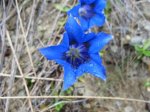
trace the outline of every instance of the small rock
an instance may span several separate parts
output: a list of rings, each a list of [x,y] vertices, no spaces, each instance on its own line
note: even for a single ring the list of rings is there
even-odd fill
[[[124,112],[134,112],[132,107],[128,106],[124,108]]]
[[[143,62],[149,66],[150,66],[150,58],[148,57],[143,57],[142,60]]]
[[[141,36],[136,36],[132,38],[131,37],[130,44],[132,45],[141,44],[145,41],[143,37]]]
[[[150,18],[150,12],[149,14],[150,9],[149,5],[150,7],[150,2],[149,1],[142,4],[142,6],[143,7],[142,11],[147,18]]]
[[[19,92],[18,95],[19,96],[25,96],[25,90],[24,92],[23,90]]]
[[[118,47],[114,45],[115,46],[111,46],[111,51],[115,53],[119,52],[118,51]]]
[[[142,23],[145,30],[150,31],[150,22],[148,21],[143,21]]]
[[[147,87],[147,91],[150,92],[150,87]]]
[[[84,107],[87,108],[91,108],[91,105],[89,104],[85,104]]]

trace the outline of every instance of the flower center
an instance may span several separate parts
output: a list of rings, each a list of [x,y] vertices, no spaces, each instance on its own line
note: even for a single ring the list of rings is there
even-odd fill
[[[79,10],[79,14],[80,16],[86,18],[84,19],[89,19],[94,16],[94,13],[92,5],[83,5]]]
[[[70,46],[68,51],[64,54],[65,58],[65,60],[69,63],[75,68],[76,68],[81,64],[89,60],[88,50],[86,46],[83,44],[80,45],[74,44]]]

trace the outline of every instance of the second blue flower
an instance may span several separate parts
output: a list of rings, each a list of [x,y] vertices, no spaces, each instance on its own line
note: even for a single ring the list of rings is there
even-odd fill
[[[102,26],[105,22],[105,18],[104,11],[103,11],[106,6],[106,0],[79,0],[79,4],[75,6],[69,11],[68,10],[68,15],[71,15],[78,18],[83,29],[86,30],[87,30],[92,27],[97,26]]]

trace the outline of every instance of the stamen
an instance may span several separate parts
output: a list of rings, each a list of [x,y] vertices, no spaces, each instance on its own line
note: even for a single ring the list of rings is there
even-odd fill
[[[89,60],[88,50],[84,44],[80,45],[79,45],[73,44],[75,45],[71,45],[69,49],[64,55],[64,59],[69,63],[75,68],[76,68],[81,64]]]
[[[79,10],[79,12],[80,16],[85,18],[88,19],[94,16],[94,14],[93,7],[90,5],[83,5]]]

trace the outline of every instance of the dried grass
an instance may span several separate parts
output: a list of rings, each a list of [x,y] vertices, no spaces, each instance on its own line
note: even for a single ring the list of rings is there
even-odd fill
[[[125,102],[129,101],[133,102],[136,108],[137,102],[144,103],[150,103],[149,99],[144,97],[139,96],[138,98],[127,94],[131,93],[120,93],[111,92],[110,88],[111,97],[99,96],[79,96],[76,92],[78,89],[74,91],[72,96],[64,96],[62,93],[61,86],[62,82],[63,72],[58,65],[53,62],[49,62],[42,57],[38,52],[38,48],[49,45],[60,44],[61,38],[63,31],[63,24],[59,23],[66,20],[66,15],[53,7],[53,3],[59,3],[65,6],[70,6],[75,5],[76,1],[70,2],[72,1],[64,0],[60,1],[54,0],[50,1],[46,0],[2,0],[0,3],[0,9],[3,11],[0,11],[0,29],[0,112],[10,112],[10,108],[12,112],[22,110],[20,111],[39,112],[54,111],[53,108],[58,105],[62,103],[68,104],[85,102],[85,100],[76,100],[79,99],[98,99],[119,101],[120,100]],[[109,17],[110,20],[106,22],[105,30],[113,34],[115,38],[112,43],[114,47],[116,45],[120,52],[117,56],[112,53],[113,57],[111,57],[115,63],[115,67],[118,73],[117,77],[120,77],[120,87],[124,84],[124,88],[120,89],[121,91],[129,89],[131,84],[127,85],[128,80],[127,75],[130,68],[136,58],[130,51],[124,49],[124,45],[127,35],[134,37],[138,32],[141,27],[139,23],[142,21],[148,21],[149,18],[146,16],[142,9],[142,4],[148,2],[148,0],[142,0],[138,1],[134,0],[110,0],[112,7],[112,11]],[[28,86],[28,80],[32,81],[32,86]],[[11,102],[20,104],[17,106],[12,106]],[[125,60],[130,56],[127,65]],[[109,89],[106,84],[105,90]],[[110,71],[112,70],[107,70],[111,73],[115,73]],[[114,86],[119,86],[114,83],[113,87]],[[46,105],[46,106],[42,108],[42,105]],[[55,103],[53,100],[50,99],[55,99]],[[143,78],[139,82],[143,81]]]

